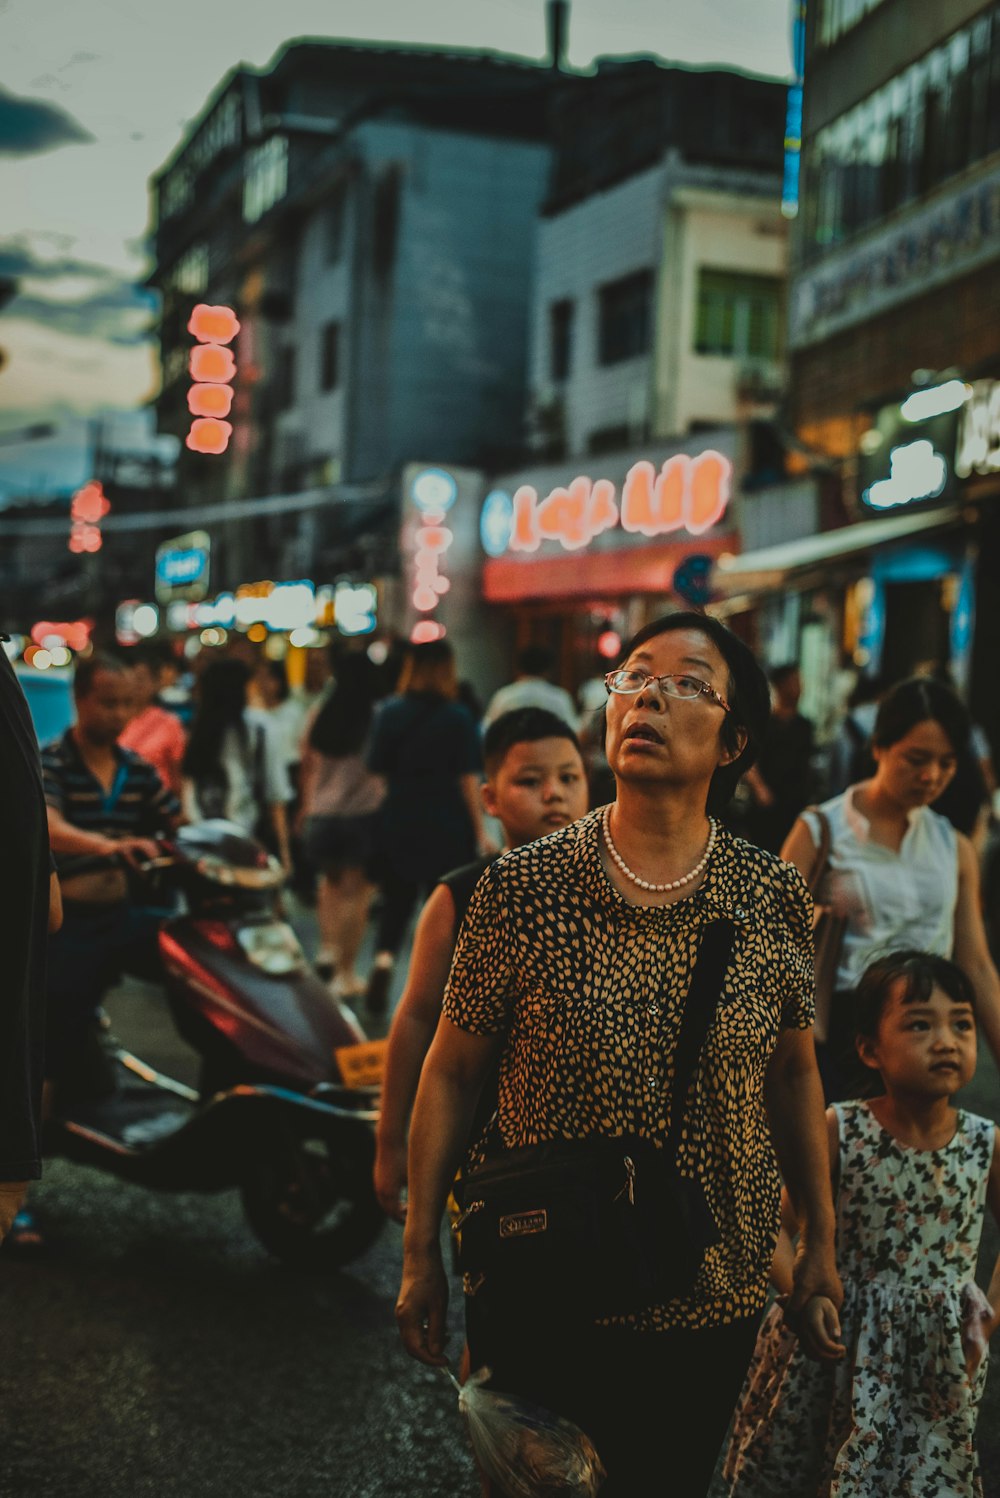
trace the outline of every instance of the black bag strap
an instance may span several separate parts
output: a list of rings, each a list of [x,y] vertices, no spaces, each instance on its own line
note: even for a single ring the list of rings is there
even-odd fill
[[[704,928],[687,995],[675,1052],[671,1121],[665,1145],[666,1160],[672,1164],[676,1158],[690,1089],[695,1069],[720,999],[724,980],[735,942],[736,927],[730,919],[711,920]]]

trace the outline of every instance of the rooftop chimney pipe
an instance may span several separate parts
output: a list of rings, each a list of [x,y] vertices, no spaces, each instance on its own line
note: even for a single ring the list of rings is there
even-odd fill
[[[566,47],[568,34],[569,0],[548,0],[547,7],[548,56],[550,68],[563,71],[566,59]]]

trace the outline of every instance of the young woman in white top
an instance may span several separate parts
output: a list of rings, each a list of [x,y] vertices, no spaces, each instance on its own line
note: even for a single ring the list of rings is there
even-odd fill
[[[981,913],[978,862],[971,842],[931,807],[953,778],[958,757],[969,741],[969,717],[957,694],[939,682],[917,677],[894,686],[880,704],[871,743],[876,769],[872,778],[854,785],[821,807],[830,827],[831,851],[827,871],[816,894],[818,903],[847,918],[829,1015],[817,1018],[817,1050],[829,1102],[846,1095],[845,1059],[850,1051],[853,989],[870,962],[894,949],[911,948],[953,958],[973,981],[983,1031],[994,1055],[1000,1059],[1000,979],[990,957]],[[815,813],[807,812],[794,824],[781,853],[808,877],[814,868],[822,833]]]
[[[287,805],[293,795],[281,747],[265,714],[246,705],[250,674],[244,663],[230,657],[212,661],[201,675],[198,690],[198,704],[182,766],[182,801],[185,814],[191,821],[221,817],[236,823],[249,833],[260,836],[274,848],[287,872],[291,869]]]

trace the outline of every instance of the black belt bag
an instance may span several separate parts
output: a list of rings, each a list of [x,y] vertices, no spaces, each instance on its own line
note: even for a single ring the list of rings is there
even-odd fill
[[[663,1146],[635,1136],[591,1136],[579,1141],[557,1140],[493,1155],[455,1183],[460,1214],[453,1227],[460,1237],[459,1259],[466,1295],[485,1297],[493,1314],[506,1303],[517,1316],[621,1315],[686,1294],[693,1287],[708,1248],[719,1241],[719,1233],[700,1180],[678,1172],[676,1159],[691,1080],[720,996],[736,933],[731,921],[716,921],[705,927],[686,1001],[676,1048],[670,1130]]]

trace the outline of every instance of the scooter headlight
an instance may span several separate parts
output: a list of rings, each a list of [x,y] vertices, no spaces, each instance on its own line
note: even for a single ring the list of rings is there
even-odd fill
[[[259,868],[247,868],[232,865],[216,855],[206,854],[198,859],[195,868],[202,877],[225,886],[258,890],[279,888],[283,883],[286,876],[279,860],[270,855],[265,865]]]
[[[211,881],[228,886],[235,885],[235,870],[224,860],[214,855],[204,855],[198,859],[195,866],[198,874],[202,877]]]
[[[281,976],[298,970],[306,964],[305,954],[293,930],[286,922],[270,921],[242,927],[237,934],[239,943],[249,960],[269,976]]]

